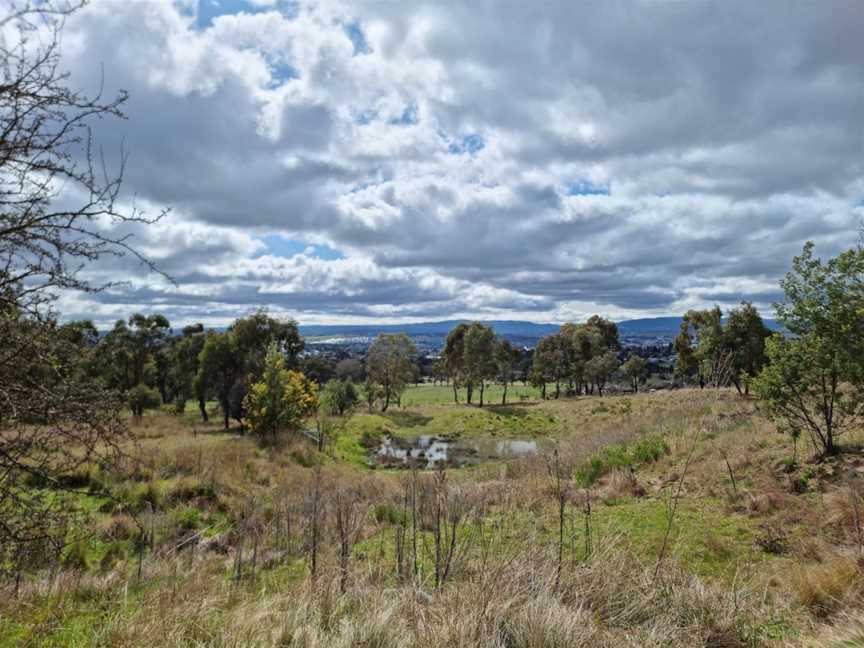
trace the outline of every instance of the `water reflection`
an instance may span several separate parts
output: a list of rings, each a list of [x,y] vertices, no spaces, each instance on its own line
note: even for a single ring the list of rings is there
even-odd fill
[[[373,448],[370,459],[374,463],[382,466],[427,469],[433,469],[440,466],[456,467],[469,465],[491,460],[512,458],[538,453],[538,441],[531,439],[507,439],[479,438],[465,439],[441,436],[422,435],[417,437],[405,438],[384,436],[378,446]]]

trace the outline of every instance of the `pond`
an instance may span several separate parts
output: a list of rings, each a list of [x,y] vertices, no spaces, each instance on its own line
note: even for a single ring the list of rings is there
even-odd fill
[[[507,459],[536,454],[540,448],[536,439],[499,439],[488,437],[479,437],[467,439],[456,437],[423,435],[408,438],[384,436],[377,445],[371,447],[369,457],[371,463],[382,467],[432,469],[440,466],[451,467],[459,467],[476,464],[485,461]]]

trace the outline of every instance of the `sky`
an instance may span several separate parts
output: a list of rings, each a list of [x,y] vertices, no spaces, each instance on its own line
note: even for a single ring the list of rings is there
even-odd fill
[[[304,323],[393,322],[462,318],[579,321],[596,312],[617,320],[684,313],[689,308],[753,301],[767,316],[780,295],[777,282],[807,239],[824,258],[854,245],[864,208],[864,6],[856,0],[819,3],[779,1],[497,1],[447,2],[228,0],[96,0],[66,22],[62,53],[70,84],[87,92],[127,90],[126,119],[94,123],[95,140],[111,165],[127,152],[121,208],[170,213],[155,226],[126,228],[134,245],[173,279],[173,283],[128,259],[106,258],[85,271],[90,278],[124,283],[100,294],[63,294],[57,306],[67,316],[111,322],[137,311],[164,313],[176,325],[198,321],[218,326],[261,307]]]

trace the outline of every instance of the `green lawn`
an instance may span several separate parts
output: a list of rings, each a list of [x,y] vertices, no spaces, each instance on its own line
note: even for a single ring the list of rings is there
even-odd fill
[[[418,405],[453,404],[453,386],[445,385],[422,384],[409,387],[402,396],[401,405],[408,407]],[[518,383],[507,387],[507,404],[536,400],[540,399],[540,390],[531,386]],[[497,384],[491,384],[486,387],[484,397],[484,403],[500,404],[502,399],[503,387]],[[465,389],[459,389],[458,393],[459,403],[465,403],[466,393]],[[479,390],[475,390],[473,401],[474,405],[479,402]]]

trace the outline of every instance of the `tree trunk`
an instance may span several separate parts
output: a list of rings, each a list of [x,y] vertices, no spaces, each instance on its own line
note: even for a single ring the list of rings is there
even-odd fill
[[[502,405],[506,405],[507,390],[508,384],[505,380],[504,384],[504,388],[502,396]]]
[[[481,380],[480,387],[480,396],[479,407],[483,407],[484,402],[483,397],[484,399],[485,383]]]
[[[458,405],[458,392],[457,387],[455,381],[454,381],[452,386],[453,388],[454,403]]]
[[[199,409],[201,413],[203,422],[207,423],[209,419],[206,408],[206,403],[203,398],[199,398],[198,403]]]

